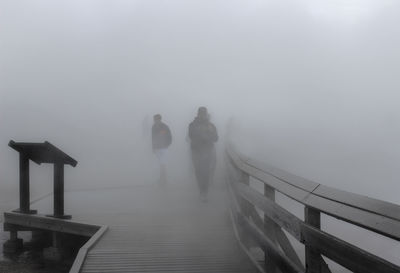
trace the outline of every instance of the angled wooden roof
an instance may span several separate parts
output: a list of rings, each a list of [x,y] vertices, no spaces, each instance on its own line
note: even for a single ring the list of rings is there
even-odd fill
[[[9,146],[17,151],[26,155],[33,161],[38,164],[45,163],[61,163],[70,165],[74,167],[77,165],[77,161],[50,143],[46,141],[42,143],[34,143],[18,142],[14,142],[12,139],[9,143]]]

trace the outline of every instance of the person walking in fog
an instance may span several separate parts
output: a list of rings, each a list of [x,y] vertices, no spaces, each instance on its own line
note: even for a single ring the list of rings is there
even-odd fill
[[[166,124],[162,122],[162,118],[160,114],[156,114],[153,118],[154,122],[152,129],[152,145],[153,151],[157,157],[160,165],[160,183],[165,184],[167,179],[166,174],[166,158],[167,148],[172,144],[172,138],[171,133],[169,128]]]
[[[191,147],[192,161],[194,166],[196,179],[197,181],[200,193],[200,197],[203,202],[207,201],[208,188],[215,169],[216,159],[216,153],[214,143],[217,142],[218,138],[217,130],[214,124],[210,122],[207,108],[201,106],[198,110],[198,114],[194,121],[190,123],[188,135],[191,143]]]

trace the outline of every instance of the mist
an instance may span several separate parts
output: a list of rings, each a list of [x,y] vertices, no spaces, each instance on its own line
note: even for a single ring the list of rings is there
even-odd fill
[[[397,140],[400,136],[398,101],[400,54],[399,16],[400,4],[395,1],[286,1],[149,1],[66,1],[56,3],[52,1],[2,1],[0,5],[0,122],[1,176],[2,184],[16,185],[16,154],[7,147],[8,141],[50,141],[64,150],[79,161],[78,167],[67,171],[67,186],[143,183],[150,178],[134,174],[151,163],[151,159],[143,160],[149,151],[143,141],[143,119],[160,112],[173,131],[173,155],[184,164],[187,146],[185,139],[188,125],[199,106],[207,105],[221,134],[228,118],[233,116],[239,130],[232,137],[240,139],[239,148],[271,164],[316,181],[351,191],[365,190],[362,194],[398,203],[397,167],[400,156]]]
[[[150,131],[153,115],[159,112],[170,127],[173,137],[168,166],[169,183],[176,185],[194,185],[187,135],[188,124],[193,120],[199,106],[207,106],[220,137],[217,148],[219,169],[222,173],[224,144],[230,137],[242,153],[281,169],[328,186],[399,204],[400,121],[399,100],[400,77],[400,2],[392,0],[348,0],[326,1],[311,0],[189,1],[180,0],[112,1],[95,0],[79,1],[25,1],[3,0],[0,5],[0,205],[3,210],[18,206],[18,154],[8,147],[8,141],[40,142],[48,140],[78,161],[77,168],[67,167],[65,173],[65,190],[92,189],[157,184],[158,166],[151,149]],[[31,165],[31,195],[33,199],[52,191],[52,167]],[[233,122],[231,136],[226,135],[228,119]]]

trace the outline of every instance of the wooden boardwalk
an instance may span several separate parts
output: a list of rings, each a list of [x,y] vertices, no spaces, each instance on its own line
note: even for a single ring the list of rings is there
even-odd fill
[[[321,226],[321,214],[337,219],[365,231],[374,233],[396,242],[400,241],[400,206],[382,201],[328,187],[299,177],[239,154],[230,144],[227,150],[227,173],[230,202],[227,191],[214,185],[208,202],[201,202],[193,182],[180,185],[169,184],[165,186],[150,185],[68,192],[63,192],[63,166],[65,154],[49,143],[11,143],[14,147],[27,149],[20,153],[20,206],[18,211],[4,213],[4,230],[10,231],[10,239],[4,245],[10,253],[22,248],[22,241],[18,239],[18,231],[40,229],[52,232],[52,246],[45,249],[45,254],[56,259],[62,258],[62,245],[69,237],[59,236],[63,233],[91,237],[81,248],[69,273],[93,272],[265,272],[260,266],[267,268],[269,272],[275,272],[277,267],[282,272],[294,273],[305,272],[331,272],[332,261],[354,272],[377,273],[375,272],[400,273],[397,257],[374,254],[375,248],[359,248],[360,243],[348,237],[346,241]],[[29,189],[29,159],[39,163],[54,163],[54,195],[33,203],[31,208]],[[275,200],[277,192],[298,202],[304,212],[304,218],[292,213]],[[301,258],[292,244],[293,239],[304,244],[305,255]],[[235,231],[230,215],[241,229],[239,234]],[[261,259],[259,264],[251,259],[248,252]],[[251,182],[261,183],[262,188],[255,188]],[[246,246],[241,245],[240,240],[246,241]],[[37,210],[41,214],[31,214]],[[71,221],[68,214],[74,215]]]
[[[254,272],[259,272],[237,241],[230,217],[226,193],[222,190],[216,190],[211,193],[207,203],[202,203],[199,199],[196,189],[186,186],[181,187],[177,186],[158,187],[154,186],[137,186],[137,187],[92,191],[66,193],[66,208],[73,216],[73,220],[108,226],[107,230],[97,243],[89,251],[84,262],[81,272]]]

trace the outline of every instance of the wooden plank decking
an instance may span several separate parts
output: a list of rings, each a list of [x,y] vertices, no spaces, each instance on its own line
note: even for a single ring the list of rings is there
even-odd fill
[[[163,188],[154,186],[136,186],[138,187],[82,192],[66,193],[66,207],[73,216],[73,221],[82,221],[100,225],[107,225],[108,229],[100,239],[88,252],[80,272],[201,272],[260,272],[242,249],[236,239],[229,214],[229,209],[225,194],[222,190],[212,191],[208,203],[202,203],[199,199],[196,189],[190,187],[168,186]]]

